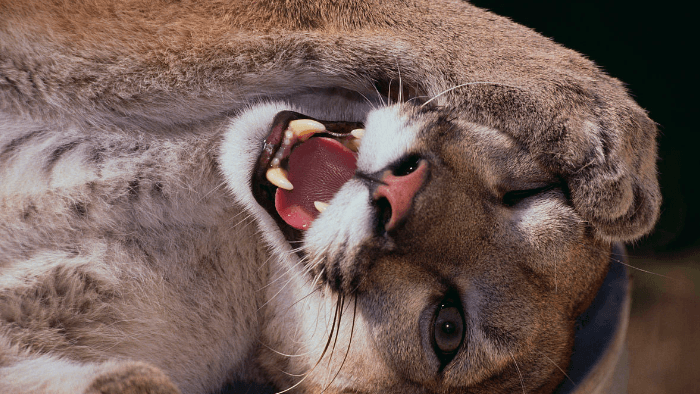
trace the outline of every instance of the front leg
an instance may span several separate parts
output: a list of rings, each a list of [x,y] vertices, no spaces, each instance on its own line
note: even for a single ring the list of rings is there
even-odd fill
[[[30,355],[9,344],[6,338],[0,336],[0,392],[32,394],[36,393],[69,394],[81,393],[88,394],[179,394],[180,390],[161,370],[147,363],[128,361],[109,361],[102,363],[81,363],[50,355]]]
[[[257,311],[263,302],[260,290],[267,271],[252,263],[266,260],[264,249],[255,241],[256,229],[237,218],[241,211],[228,195],[214,166],[215,137],[194,136],[175,140],[138,135],[100,135],[67,129],[46,130],[16,127],[16,134],[0,141],[0,204],[0,393],[169,392],[177,392],[169,382],[161,391],[153,389],[169,378],[185,393],[207,393],[219,389],[228,379],[240,379],[252,366],[247,360],[257,342]],[[132,359],[149,364],[124,363]]]
[[[85,392],[87,394],[178,394],[181,392],[164,373],[158,368],[142,362],[125,362],[107,365],[102,370],[92,381],[92,383]]]

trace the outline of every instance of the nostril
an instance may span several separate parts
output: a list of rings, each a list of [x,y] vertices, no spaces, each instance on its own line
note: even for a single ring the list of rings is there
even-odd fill
[[[389,201],[386,197],[380,197],[374,201],[374,205],[376,209],[377,213],[377,227],[380,233],[386,232],[386,228],[390,221],[392,216],[392,209],[391,205]]]

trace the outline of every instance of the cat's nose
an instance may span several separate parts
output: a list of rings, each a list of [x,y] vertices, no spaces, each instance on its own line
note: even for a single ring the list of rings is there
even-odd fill
[[[408,161],[399,165],[398,168],[384,171],[380,178],[380,184],[375,190],[372,196],[377,205],[382,212],[380,212],[385,221],[384,225],[385,231],[391,231],[409,215],[413,204],[414,197],[426,181],[428,173],[428,162],[423,159],[408,159]]]

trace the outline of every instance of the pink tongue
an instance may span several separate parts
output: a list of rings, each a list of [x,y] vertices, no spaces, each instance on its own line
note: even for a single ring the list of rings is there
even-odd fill
[[[288,164],[288,177],[293,186],[293,190],[278,189],[275,198],[275,205],[279,215],[286,223],[295,228],[303,230],[307,229],[319,213],[314,205],[314,201],[328,203],[335,194],[353,175],[356,169],[356,158],[354,153],[335,140],[323,137],[317,137],[309,140],[296,147],[291,153]]]

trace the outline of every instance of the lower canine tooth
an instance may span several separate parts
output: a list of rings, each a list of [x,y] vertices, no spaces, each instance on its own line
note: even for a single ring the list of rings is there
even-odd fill
[[[297,137],[302,138],[316,133],[321,132],[326,130],[325,126],[321,123],[310,119],[296,119],[289,122],[288,129],[292,131]]]
[[[351,139],[346,142],[346,146],[349,147],[347,148],[354,152],[358,152],[359,150],[361,140],[357,139]]]
[[[280,188],[287,190],[292,190],[294,185],[288,180],[287,173],[283,168],[279,167],[272,167],[267,170],[266,174],[266,178],[274,185]]]
[[[320,212],[322,212],[326,210],[330,204],[318,201],[314,201],[314,205],[316,209]]]

